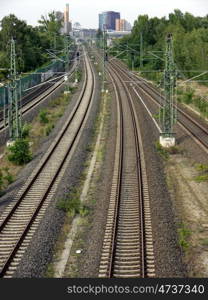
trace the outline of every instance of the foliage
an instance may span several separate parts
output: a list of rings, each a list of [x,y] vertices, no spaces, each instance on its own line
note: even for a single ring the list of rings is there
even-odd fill
[[[9,168],[6,167],[1,170],[0,171],[0,195],[1,197],[1,193],[3,189],[4,188],[9,184],[11,184],[14,180],[14,176],[10,173]],[[6,184],[5,182],[6,180]]]
[[[123,50],[130,49],[135,52],[136,56],[134,60],[134,66],[141,71],[160,71],[164,69],[164,60],[163,60],[165,48],[165,40],[168,32],[173,34],[174,52],[176,67],[179,71],[179,76],[183,78],[193,77],[201,73],[202,70],[207,70],[208,66],[208,15],[204,17],[196,17],[189,13],[183,13],[177,9],[172,13],[170,13],[168,18],[164,17],[160,18],[149,18],[148,15],[139,15],[134,24],[131,34],[126,36],[121,39],[114,42],[111,54],[115,54],[118,49],[121,53],[118,57],[124,60],[131,66],[131,57],[128,52]],[[140,68],[140,37],[141,33],[143,38],[143,53],[144,51],[143,67]],[[143,75],[152,80],[157,80],[157,72],[143,72]],[[201,80],[208,80],[208,75],[206,74],[198,78]],[[153,55],[156,55],[161,58],[157,58]]]
[[[45,135],[48,136],[51,132],[53,129],[55,125],[54,124],[50,122],[46,127],[45,130]]]
[[[29,136],[31,128],[31,124],[25,123],[24,124],[22,128],[22,138],[24,139]]]
[[[49,122],[48,115],[47,117],[48,114],[46,110],[41,110],[39,114],[39,117],[40,123],[45,124]]]
[[[18,165],[22,165],[28,162],[32,159],[32,155],[30,151],[29,142],[25,139],[17,139],[14,143],[13,145],[8,147],[9,149],[8,160]]]
[[[194,178],[196,182],[201,182],[208,181],[208,165],[201,164],[197,164],[196,166],[196,170],[200,172],[200,174]]]
[[[73,195],[69,195],[66,199],[61,199],[57,204],[57,208],[58,208],[68,213],[73,216],[77,214],[79,214],[81,206],[80,200],[78,195],[75,192]]]
[[[6,174],[5,174],[3,178],[5,179],[3,180],[6,180],[8,184],[10,184],[14,181],[14,177],[13,176],[10,172],[8,167],[6,167],[3,169]]]
[[[160,141],[156,141],[155,146],[158,153],[166,160],[168,160],[169,156],[169,154],[167,150],[168,149],[163,148],[159,142]]]
[[[9,16],[5,16],[1,21],[0,38],[0,68],[4,68],[8,70],[0,71],[0,79],[5,79],[8,77],[10,64],[10,41],[12,37],[15,39],[16,52],[16,56],[17,72],[27,72],[33,70],[52,60],[47,54],[46,49],[63,50],[63,37],[60,33],[61,21],[57,19],[54,11],[48,14],[48,16],[42,16],[39,22],[40,25],[36,27],[29,25],[24,21],[18,19],[15,15],[11,14]]]
[[[179,240],[179,244],[182,248],[184,251],[188,249],[189,248],[189,244],[188,239],[190,237],[191,233],[191,231],[183,224],[182,223],[178,229]]]

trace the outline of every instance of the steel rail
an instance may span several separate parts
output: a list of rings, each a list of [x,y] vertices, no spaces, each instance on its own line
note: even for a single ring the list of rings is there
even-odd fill
[[[42,87],[36,89],[27,95],[25,95],[22,99],[22,113],[23,115],[41,102],[47,97],[60,87],[65,81],[64,79],[64,75],[60,77],[59,75],[58,78],[54,77],[53,79],[54,81],[49,83],[47,80]],[[3,110],[0,110],[0,131],[4,130],[6,128],[3,123]],[[73,66],[69,73],[69,79],[74,74],[75,70],[75,65],[73,65]],[[6,114],[8,109],[6,107]]]
[[[193,118],[177,106],[177,111],[179,112],[178,117],[178,121],[180,125],[188,131],[191,136],[201,144],[203,149],[207,152],[208,146],[208,131],[205,127],[200,124]],[[138,84],[138,77],[134,77],[137,75],[129,74],[129,70],[125,70],[116,63],[114,62],[115,67],[127,77],[125,78],[129,78],[133,79],[133,83],[135,83],[135,87],[142,90],[147,96],[159,106],[161,107],[161,100],[164,100],[164,98],[155,88],[150,85],[150,86],[144,81],[146,80],[141,79],[142,85]],[[193,124],[196,128],[192,128]],[[192,124],[188,124],[187,121],[191,123]],[[182,117],[180,118],[180,113]],[[183,116],[184,118],[183,120],[182,118]],[[155,96],[156,93],[156,98]]]
[[[138,122],[133,102],[126,87],[117,71],[112,65],[108,67],[109,73],[115,92],[117,103],[117,114],[118,118],[117,131],[116,152],[115,157],[113,179],[107,220],[99,271],[99,277],[121,277],[125,278],[132,277],[155,277],[154,258],[152,236],[151,219],[149,197],[144,156]],[[130,139],[132,146],[129,150]],[[121,96],[121,89],[123,93]],[[134,167],[132,170],[132,163]]]
[[[7,245],[4,241],[10,241],[9,246],[9,250],[5,252],[7,253],[3,263],[0,263],[0,277],[5,277],[14,258],[23,241],[26,239],[32,225],[36,222],[36,218],[38,215],[52,189],[56,179],[60,173],[64,164],[67,159],[80,131],[88,113],[94,91],[95,77],[88,58],[85,63],[86,67],[85,73],[86,73],[85,81],[79,98],[75,106],[63,128],[46,153],[26,183],[17,195],[17,201],[9,212],[4,218],[0,226],[0,254],[3,255],[5,249],[7,249]],[[16,230],[19,235],[18,240],[15,236],[15,227],[17,226]],[[14,241],[11,240],[11,235],[14,235]],[[15,219],[15,213],[19,219]],[[76,118],[80,118],[78,123]]]

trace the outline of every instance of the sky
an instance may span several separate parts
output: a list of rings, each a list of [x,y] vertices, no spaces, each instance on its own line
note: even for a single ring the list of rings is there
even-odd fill
[[[157,16],[158,17],[168,16],[168,14],[177,8],[184,12],[188,11],[189,12],[196,16],[204,16],[208,14],[208,0],[0,0],[0,21],[5,15],[14,14],[20,19],[24,20],[31,25],[37,25],[37,21],[40,19],[41,15],[45,15],[52,10],[60,11],[64,11],[66,3],[69,3],[70,13],[70,18],[72,23],[79,22],[83,28],[98,28],[98,14],[103,11],[110,10],[121,12],[121,17],[127,20],[133,25],[134,22],[140,14],[147,14],[151,17]]]

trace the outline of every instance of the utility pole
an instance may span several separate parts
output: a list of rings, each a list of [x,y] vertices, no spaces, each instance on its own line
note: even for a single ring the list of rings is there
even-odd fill
[[[17,82],[16,61],[15,42],[13,38],[11,40],[10,61],[10,82],[8,88],[9,99],[8,108],[8,115],[9,135],[11,140],[14,140],[21,137],[21,120],[19,105],[18,101],[17,88],[18,84]]]
[[[176,77],[176,73],[173,55],[173,43],[172,34],[168,34],[166,40],[165,64],[164,79],[164,87],[165,99],[162,108],[162,115],[161,113],[162,121],[162,132],[160,138],[160,144],[165,147],[170,147],[175,145],[175,139],[173,131],[173,126],[176,120],[176,117],[174,105],[175,95]]]
[[[140,36],[140,69],[143,68],[143,35],[141,31]]]

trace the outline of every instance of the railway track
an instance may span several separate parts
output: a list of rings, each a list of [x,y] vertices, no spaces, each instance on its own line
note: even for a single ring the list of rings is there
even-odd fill
[[[131,96],[128,92],[128,88],[112,65],[108,67],[109,75],[112,81],[115,92],[117,103],[117,134],[113,178],[110,199],[105,232],[99,270],[99,277],[105,277],[110,278],[155,277],[154,255],[151,220],[150,205],[147,179],[144,155],[139,127],[134,105]]]
[[[203,125],[184,111],[179,107],[177,107],[178,121],[179,125],[199,144],[204,151],[208,153],[208,126],[204,125]],[[124,76],[123,80],[130,81],[134,84],[134,88],[139,94],[145,98],[147,97],[152,101],[159,107],[161,106],[161,102],[164,101],[164,97],[161,94],[156,88],[151,85],[150,85],[144,80],[131,73],[126,69],[125,68],[120,66],[118,63],[114,62],[113,64],[117,71],[122,73]]]
[[[41,102],[48,96],[61,86],[65,81],[64,78],[64,74],[62,77],[58,76],[54,76],[54,78],[50,79],[42,84],[41,87],[37,88],[33,91],[21,99],[22,113],[23,115]],[[0,131],[5,129],[5,126],[3,120],[3,112],[4,111],[0,110]],[[69,78],[72,77],[73,74],[75,70],[75,64],[74,64],[68,74]],[[7,110],[6,108],[6,112],[7,114]]]
[[[5,210],[0,217],[0,277],[8,278],[13,276],[30,242],[44,215],[47,208],[51,202],[57,187],[69,163],[75,148],[79,140],[87,119],[89,115],[94,95],[94,89],[95,79],[93,70],[89,59],[85,54],[85,81],[79,98],[66,123],[41,160],[21,189],[13,201]]]

